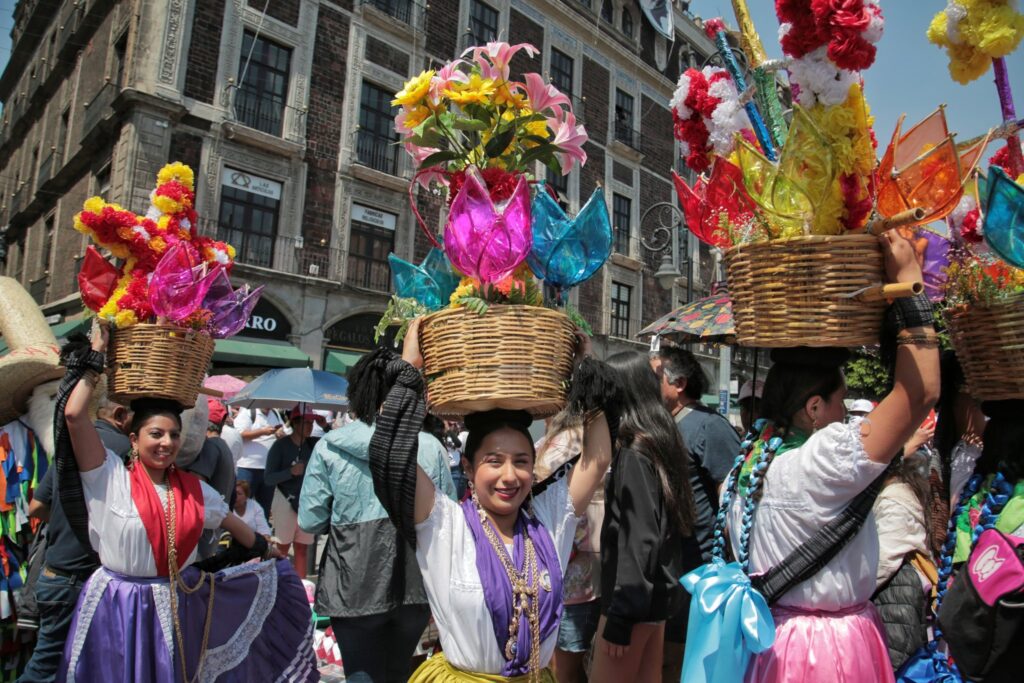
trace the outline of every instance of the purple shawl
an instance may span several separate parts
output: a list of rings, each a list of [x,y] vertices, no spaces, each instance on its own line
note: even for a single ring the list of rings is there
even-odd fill
[[[562,574],[558,557],[550,534],[540,522],[521,511],[514,528],[513,563],[517,570],[522,570],[525,556],[525,530],[533,541],[539,574],[545,570],[549,573],[551,591],[539,588],[539,617],[541,642],[557,631],[562,611]],[[476,563],[499,650],[503,657],[509,636],[509,626],[512,616],[512,587],[505,570],[483,530],[478,513],[470,498],[461,503],[467,524],[472,533],[476,549]],[[520,623],[515,657],[504,665],[501,674],[507,678],[527,674],[530,655],[530,633],[528,620],[524,613]]]

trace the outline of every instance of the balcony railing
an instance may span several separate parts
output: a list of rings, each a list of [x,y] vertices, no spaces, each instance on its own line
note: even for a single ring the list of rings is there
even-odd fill
[[[631,123],[620,121],[616,121],[614,129],[614,133],[615,139],[621,142],[635,150],[639,151],[641,143],[640,132],[632,127]]]
[[[347,270],[346,281],[348,285],[381,292],[390,292],[391,276],[388,261],[373,260],[357,254],[349,253],[347,261]]]
[[[85,106],[85,113],[83,118],[82,139],[87,139],[93,132],[97,124],[106,116],[111,113],[111,106],[120,91],[119,87],[112,82],[107,82]]]
[[[379,171],[393,175],[397,175],[398,155],[398,148],[393,138],[389,136],[382,136],[365,129],[359,129],[357,136],[357,159],[359,163]]]
[[[20,212],[25,205],[25,199],[28,195],[29,187],[27,184],[22,184],[20,188],[14,193],[10,202],[10,206],[8,216],[8,220],[15,215]]]
[[[59,170],[61,161],[59,151],[54,148],[40,164],[37,179],[37,186],[41,186],[53,177],[55,171]]]
[[[363,0],[360,4],[369,5],[402,22],[407,24],[411,24],[414,4],[411,0]]]
[[[251,128],[276,136],[281,136],[286,105],[283,101],[272,98],[266,94],[243,86],[236,89],[234,96],[234,112],[236,120]]]

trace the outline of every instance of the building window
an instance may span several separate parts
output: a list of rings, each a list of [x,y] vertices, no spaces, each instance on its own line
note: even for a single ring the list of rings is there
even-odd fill
[[[632,38],[634,29],[632,16],[630,12],[624,9],[622,13],[621,25],[622,31],[627,37]]]
[[[573,95],[574,91],[574,60],[564,53],[557,49],[552,48],[550,58],[550,74],[552,84],[561,91],[568,95]]]
[[[108,163],[96,173],[94,179],[96,189],[94,193],[106,199],[109,199],[109,194],[111,187],[111,171],[110,164]]]
[[[634,139],[635,133],[633,129],[634,103],[634,98],[620,89],[616,89],[615,116],[615,138],[633,147],[637,147]]]
[[[611,336],[623,338],[630,338],[630,315],[632,292],[632,287],[612,280],[611,287],[611,307],[610,316],[611,328],[610,332]]]
[[[63,160],[66,147],[69,124],[70,109],[66,108],[62,113],[60,118],[56,143],[57,160]]]
[[[397,217],[391,214],[353,204],[353,217],[351,221],[347,270],[347,283],[354,286],[381,292],[390,291],[390,269],[387,256],[394,250],[394,227]],[[363,216],[375,221],[370,222],[357,218]]]
[[[276,237],[281,184],[272,181],[259,179],[236,170],[225,168],[216,238],[234,246],[236,250],[236,260],[242,263],[268,268],[273,265],[274,247]],[[243,189],[258,187],[262,189],[259,194]]]
[[[389,174],[395,174],[397,170],[398,146],[394,144],[399,138],[394,128],[395,112],[390,103],[392,96],[390,92],[364,81],[362,85],[359,128],[357,138],[357,158],[359,163]]]
[[[546,179],[551,188],[558,194],[558,202],[564,211],[567,209],[567,201],[569,189],[569,176],[561,173],[557,173],[550,169],[546,170]]]
[[[40,253],[40,271],[41,275],[49,274],[50,269],[51,257],[53,250],[55,231],[55,220],[52,215],[44,221],[44,238],[43,247]]]
[[[614,24],[614,20],[613,16],[614,10],[612,3],[612,0],[603,0],[600,13],[601,19],[610,24]]]
[[[471,0],[470,7],[469,33],[472,45],[481,45],[497,40],[499,15],[498,11],[489,5],[479,0]]]
[[[630,254],[631,220],[631,201],[628,197],[615,193],[613,197],[613,247],[615,252],[626,255]]]
[[[369,0],[369,4],[375,7],[381,11],[405,23],[410,23],[412,3],[411,0]]]
[[[124,81],[125,60],[127,47],[127,31],[117,42],[114,47],[114,84],[118,89],[122,88]]]
[[[288,86],[291,50],[246,30],[244,35],[238,81],[239,85],[235,97],[234,107],[237,120],[247,126],[275,136],[281,136]]]

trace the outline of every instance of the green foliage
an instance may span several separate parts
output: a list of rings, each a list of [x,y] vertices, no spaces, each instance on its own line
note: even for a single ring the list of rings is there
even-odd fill
[[[574,307],[568,304],[566,304],[563,311],[569,318],[572,323],[587,335],[593,337],[593,330],[589,323],[585,320],[579,311]]]
[[[430,311],[418,301],[412,298],[404,298],[393,294],[384,313],[374,330],[374,340],[377,344],[390,326],[399,325],[399,329],[395,336],[395,342],[400,343],[407,331],[410,322],[417,317],[427,315]]]
[[[890,392],[892,386],[891,376],[878,357],[865,353],[857,353],[845,366],[846,383],[852,393],[877,401]]]

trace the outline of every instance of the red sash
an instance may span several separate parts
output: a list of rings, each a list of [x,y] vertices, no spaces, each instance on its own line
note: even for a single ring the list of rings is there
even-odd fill
[[[179,566],[183,565],[196,546],[203,530],[204,514],[204,501],[199,477],[172,467],[167,470],[168,494],[174,495],[176,517],[175,522],[176,549]],[[164,507],[149,476],[141,465],[136,464],[131,470],[130,478],[132,499],[140,515],[153,551],[158,576],[169,576],[167,527]]]

